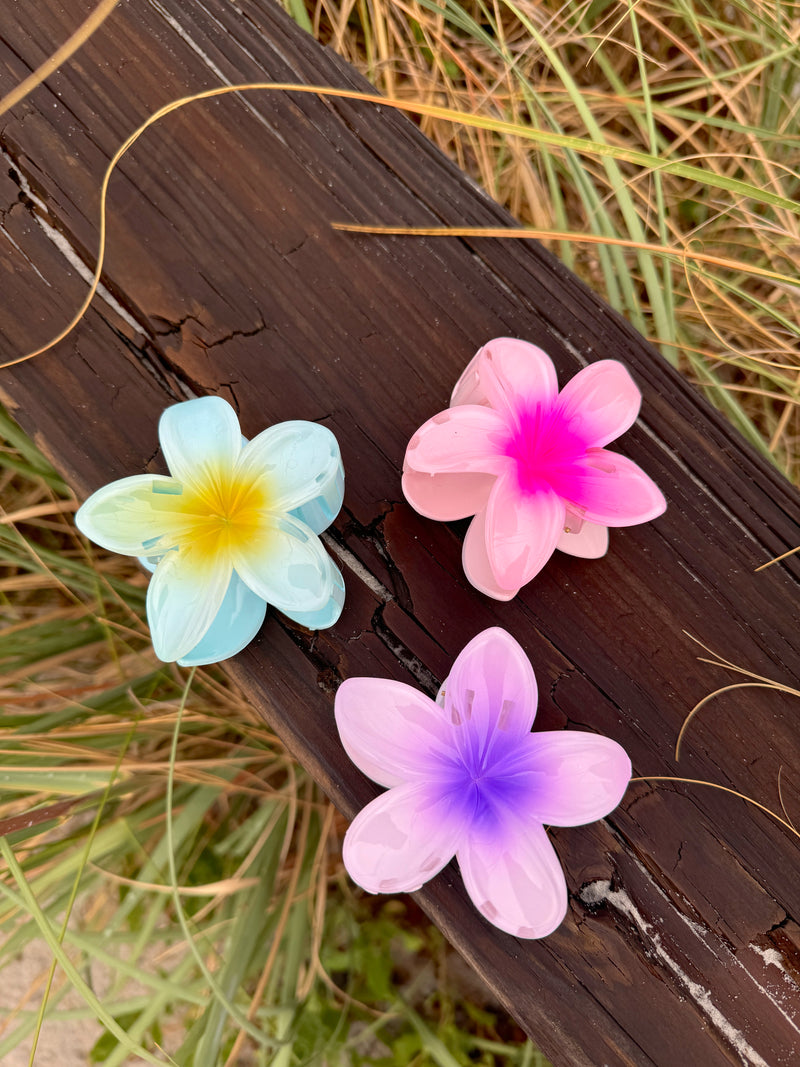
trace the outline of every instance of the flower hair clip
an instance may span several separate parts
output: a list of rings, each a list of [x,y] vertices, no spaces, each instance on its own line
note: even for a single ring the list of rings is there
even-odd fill
[[[638,415],[642,395],[621,362],[605,359],[582,369],[560,392],[552,360],[542,349],[523,341],[500,337],[481,347],[453,389],[449,408],[429,419],[411,439],[404,460],[403,491],[411,506],[424,516],[444,522],[474,516],[463,544],[463,565],[468,580],[480,591],[498,600],[509,600],[543,568],[555,549],[584,558],[600,558],[608,548],[608,528],[647,522],[665,511],[666,501],[657,486],[634,462],[604,446],[629,429]]]
[[[366,775],[389,789],[358,813],[344,838],[343,859],[351,878],[369,892],[412,892],[433,878],[455,855],[468,893],[478,910],[496,927],[522,938],[541,938],[557,928],[567,912],[567,887],[561,867],[544,825],[579,826],[609,814],[621,800],[631,777],[631,762],[620,745],[606,737],[579,731],[531,732],[537,705],[537,687],[533,670],[521,647],[506,631],[494,627],[479,634],[459,654],[437,701],[398,681],[362,677],[345,680],[336,693],[335,715],[342,742],[350,758]]]
[[[77,528],[99,545],[115,552],[136,556],[153,575],[147,593],[147,615],[156,656],[191,667],[232,657],[251,641],[263,624],[268,602],[297,623],[316,630],[336,623],[344,601],[344,579],[317,536],[335,519],[343,500],[344,478],[338,442],[330,430],[313,422],[293,421],[273,425],[248,442],[241,434],[235,411],[222,397],[206,396],[166,408],[159,422],[159,440],[171,475],[136,475],[113,482],[94,493],[76,513]]]

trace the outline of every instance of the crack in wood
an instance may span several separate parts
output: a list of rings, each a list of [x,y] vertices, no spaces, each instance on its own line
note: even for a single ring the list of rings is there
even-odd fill
[[[389,627],[383,617],[383,605],[379,605],[373,616],[372,623],[373,631],[399,662],[415,679],[420,686],[431,698],[435,698],[441,683],[425,665]]]
[[[20,199],[33,219],[69,265],[88,286],[94,282],[95,267],[89,265],[89,258],[73,236],[66,232],[61,221],[51,211],[43,199],[36,194],[30,181],[19,164],[4,146],[0,144],[0,157],[7,163],[9,176],[20,189]],[[99,280],[95,293],[125,322],[137,333],[150,337],[149,327],[144,323],[144,316],[136,314],[124,306],[103,282]]]
[[[414,608],[408,584],[400,568],[395,562],[388,547],[384,533],[384,522],[394,511],[397,501],[384,501],[385,507],[367,524],[359,522],[349,510],[342,509],[348,517],[342,533],[342,538],[346,541],[352,538],[371,546],[385,565],[392,581],[393,591],[389,595],[410,615],[414,615]]]

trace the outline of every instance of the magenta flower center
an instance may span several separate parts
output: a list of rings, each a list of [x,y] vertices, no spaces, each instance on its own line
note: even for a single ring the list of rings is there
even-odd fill
[[[557,472],[569,466],[586,452],[586,443],[570,429],[562,414],[556,407],[544,408],[539,404],[517,409],[509,435],[502,449],[502,453],[514,461],[520,492],[533,493],[550,484]]]

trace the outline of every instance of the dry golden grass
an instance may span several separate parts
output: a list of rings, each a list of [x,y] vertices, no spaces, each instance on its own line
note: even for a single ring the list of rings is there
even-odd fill
[[[708,173],[794,198],[798,188],[800,81],[800,8],[769,2],[724,5],[643,0],[634,6],[602,0],[565,4],[536,0],[433,4],[412,0],[318,0],[310,10],[314,31],[390,96],[440,105],[702,166]],[[421,128],[527,227],[544,234],[568,232],[569,239],[541,238],[549,247],[638,326],[692,379],[705,387],[754,443],[758,440],[795,482],[800,476],[800,425],[798,421],[800,292],[794,267],[800,252],[800,214],[764,206],[672,173],[624,164],[613,167],[597,155],[536,146],[486,130],[460,128],[451,122],[425,117]],[[631,244],[612,258],[601,242],[616,239]],[[631,279],[628,291],[617,280],[621,263]]]

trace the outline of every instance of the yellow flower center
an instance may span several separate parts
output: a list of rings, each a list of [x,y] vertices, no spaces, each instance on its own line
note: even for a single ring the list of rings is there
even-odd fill
[[[256,536],[261,525],[263,512],[269,509],[271,495],[263,477],[253,480],[237,476],[234,470],[207,466],[198,472],[191,483],[184,483],[178,493],[167,492],[168,506],[177,520],[171,532],[179,547],[191,542],[195,559],[204,557],[209,562],[220,554],[243,548]]]

